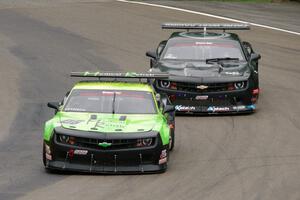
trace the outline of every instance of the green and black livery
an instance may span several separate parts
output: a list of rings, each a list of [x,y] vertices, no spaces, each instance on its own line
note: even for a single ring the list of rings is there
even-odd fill
[[[168,78],[168,74],[164,73],[129,73],[107,72],[75,72],[70,75],[74,77],[84,77],[93,78],[96,80],[79,81],[66,95],[61,102],[56,102],[48,103],[48,106],[55,109],[55,113],[54,117],[45,123],[43,139],[43,162],[47,170],[59,170],[98,173],[147,173],[162,172],[166,170],[170,151],[174,146],[175,121],[174,116],[174,108],[166,97],[157,94],[153,88],[150,80],[157,78],[164,79]]]

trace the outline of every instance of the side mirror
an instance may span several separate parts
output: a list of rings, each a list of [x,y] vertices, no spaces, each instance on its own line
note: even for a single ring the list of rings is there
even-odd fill
[[[159,55],[161,54],[167,43],[167,40],[165,40],[161,42],[160,43],[157,48],[156,50],[156,54]]]
[[[154,59],[157,59],[157,56],[155,52],[147,51],[146,54],[146,56],[150,57]]]
[[[242,41],[242,44],[250,56],[253,52],[254,54],[252,47],[252,45],[248,42],[244,41],[243,43]]]
[[[60,105],[60,103],[58,102],[48,102],[47,106],[50,108],[52,108],[56,110],[58,110]]]
[[[172,105],[166,105],[164,108],[163,113],[167,113],[175,111],[175,107]]]
[[[250,56],[250,61],[255,61],[261,59],[261,55],[260,54],[252,53]]]

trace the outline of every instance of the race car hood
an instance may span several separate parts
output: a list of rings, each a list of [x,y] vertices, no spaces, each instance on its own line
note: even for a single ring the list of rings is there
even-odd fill
[[[63,112],[60,117],[60,122],[62,127],[64,128],[76,130],[86,131],[103,132],[107,133],[134,132],[144,132],[160,128],[157,128],[160,124],[162,120],[157,114],[143,114],[145,115],[137,114],[127,114],[129,115],[121,114],[97,114],[85,113],[67,112]]]
[[[215,63],[211,64],[207,64],[204,62],[197,62],[175,61],[159,61],[155,68],[159,71],[164,72],[168,72],[170,75],[170,80],[175,80],[179,77],[189,77],[189,80],[192,80],[194,78],[202,78],[208,80],[206,81],[213,80],[221,80],[219,81],[228,80],[242,80],[247,79],[250,75],[250,70],[247,62],[227,62],[222,65]]]

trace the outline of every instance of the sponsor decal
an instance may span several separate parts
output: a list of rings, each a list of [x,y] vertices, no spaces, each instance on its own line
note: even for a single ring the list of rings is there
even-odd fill
[[[196,96],[195,99],[198,100],[207,100],[208,99],[208,95],[198,95],[200,96]]]
[[[199,45],[212,45],[214,43],[208,42],[197,42],[194,44]]]
[[[62,123],[67,124],[75,125],[80,123],[84,121],[85,120],[76,120],[69,119],[61,121]]]
[[[128,77],[133,77],[137,76],[137,73],[133,72],[128,72],[124,75]]]
[[[121,121],[118,119],[119,120],[113,119],[100,119],[96,121],[96,124],[95,121],[88,121],[88,123],[95,123],[95,127],[93,128],[102,128],[109,127],[117,129],[121,129],[125,128],[126,124],[126,121]]]
[[[228,107],[221,107],[211,106],[209,107],[208,107],[207,111],[210,112],[225,112],[230,110],[230,108]]]
[[[199,89],[203,90],[208,88],[208,86],[204,85],[199,85],[195,87],[198,89]]]
[[[80,150],[76,149],[75,151],[74,149],[74,154],[77,155],[87,155],[88,154],[88,150]]]
[[[231,72],[227,71],[229,72],[223,72],[227,75],[231,75],[236,76],[242,75],[238,72]]]
[[[249,105],[245,107],[248,109],[250,109],[255,110],[256,108],[256,106],[254,105]]]
[[[175,110],[180,111],[192,111],[196,110],[196,107],[192,106],[186,106],[180,105],[176,105],[175,108]]]
[[[168,74],[164,73],[145,73],[127,72],[126,73],[120,72],[91,72],[87,71],[85,72],[73,72],[72,71],[71,76],[80,77],[85,77],[83,76],[92,77],[121,77],[119,78],[127,77],[131,77],[136,78],[134,77],[140,78],[138,77],[144,78],[148,78],[163,77],[168,77]]]
[[[256,106],[254,105],[250,105],[244,106],[246,105],[241,105],[239,106],[233,106],[232,108],[235,110],[255,110],[256,108]]]
[[[65,108],[65,111],[72,111],[81,112],[85,112],[86,110],[87,109],[77,108]]]
[[[246,106],[242,105],[238,106],[233,106],[232,108],[235,110],[245,110],[246,108]]]

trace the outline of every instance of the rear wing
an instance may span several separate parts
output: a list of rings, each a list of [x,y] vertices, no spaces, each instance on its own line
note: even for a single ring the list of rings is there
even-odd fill
[[[205,31],[208,30],[223,30],[225,33],[225,30],[250,30],[250,28],[249,24],[235,23],[230,24],[228,23],[163,23],[161,26],[162,29],[184,29],[188,30],[193,29],[201,29]]]
[[[146,80],[153,79],[167,79],[169,78],[169,74],[167,73],[145,73],[127,72],[91,72],[88,71],[84,72],[71,72],[71,77],[75,77],[94,78],[100,78],[98,79],[105,78],[111,78],[116,80],[125,79],[139,79],[141,82],[141,79],[148,79]]]

